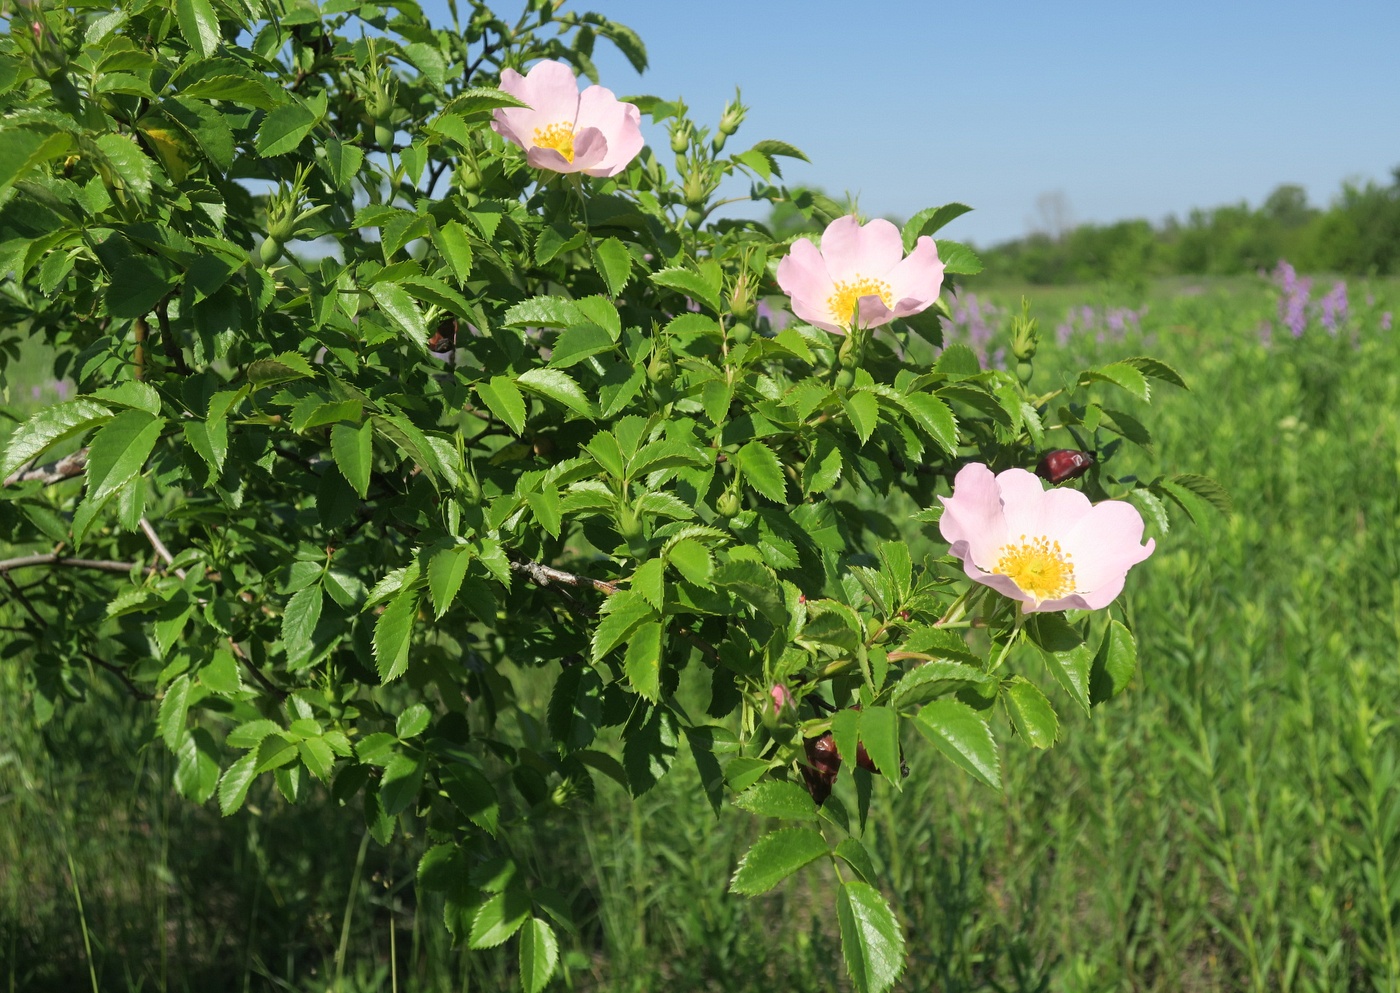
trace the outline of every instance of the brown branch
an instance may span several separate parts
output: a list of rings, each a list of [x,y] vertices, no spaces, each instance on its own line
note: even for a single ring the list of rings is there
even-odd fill
[[[88,449],[84,447],[52,463],[37,467],[22,468],[5,479],[3,485],[8,486],[30,481],[43,481],[47,486],[80,475],[85,471],[88,458]]]
[[[6,573],[14,569],[45,565],[89,569],[127,574],[137,567],[135,563],[107,560],[96,560],[68,557],[54,553],[33,555],[0,560],[0,573]]]
[[[168,296],[159,301],[156,307],[156,313],[160,329],[162,349],[166,357],[174,366],[177,372],[183,376],[189,376],[191,371],[185,360],[182,349],[176,340],[171,328],[168,314],[169,300]]]
[[[154,699],[153,695],[140,690],[122,668],[106,661],[86,649],[80,649],[80,653],[90,662],[111,673],[121,682],[134,698],[147,701]],[[7,584],[22,607],[41,628],[50,626],[43,618],[7,572],[0,572],[0,578]]]
[[[510,564],[511,571],[526,577],[533,584],[542,588],[558,585],[577,587],[591,587],[607,595],[617,593],[620,587],[614,583],[582,576],[547,566],[537,562],[512,560]]]

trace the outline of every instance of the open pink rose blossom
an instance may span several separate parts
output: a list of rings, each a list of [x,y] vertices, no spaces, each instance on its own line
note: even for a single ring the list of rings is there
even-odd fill
[[[898,228],[888,220],[876,219],[863,226],[849,214],[833,221],[823,232],[820,250],[808,239],[799,239],[778,265],[776,276],[780,288],[791,298],[793,312],[802,320],[833,333],[845,334],[852,328],[854,314],[856,327],[871,328],[921,312],[935,302],[941,288],[944,269],[932,238],[922,235],[908,257],[904,257],[902,238]]]
[[[645,144],[640,129],[640,112],[635,105],[618,101],[611,90],[594,84],[580,92],[572,68],[561,62],[548,60],[537,63],[524,76],[512,69],[503,70],[499,89],[530,105],[526,108],[500,108],[493,115],[492,128],[504,137],[524,149],[530,166],[562,173],[582,172],[592,176],[609,177],[619,174],[638,154]]]
[[[1128,570],[1154,552],[1154,540],[1142,544],[1144,522],[1138,510],[1126,501],[1109,500],[1094,504],[1080,491],[1066,488],[1044,489],[1037,475],[1016,467],[994,475],[986,464],[972,463],[958,471],[951,497],[940,497],[945,507],[939,529],[970,578],[1023,603],[1023,613],[1106,607],[1121,591]]]

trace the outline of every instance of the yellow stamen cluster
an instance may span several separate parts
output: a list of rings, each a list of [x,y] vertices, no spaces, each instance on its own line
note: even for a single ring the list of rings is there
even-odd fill
[[[858,301],[861,297],[873,295],[879,297],[886,307],[892,307],[891,288],[885,281],[868,277],[858,277],[850,282],[835,282],[833,293],[828,298],[828,308],[835,322],[843,326],[852,321]]]
[[[990,572],[1011,578],[1022,591],[1032,596],[1037,603],[1059,599],[1076,592],[1074,570],[1071,556],[1063,552],[1058,541],[1051,542],[1045,536],[1028,539],[1023,533],[1018,543],[1005,545],[996,566]]]
[[[533,136],[533,141],[536,146],[553,149],[563,156],[568,162],[572,163],[574,158],[574,128],[572,123],[562,122],[535,129]]]

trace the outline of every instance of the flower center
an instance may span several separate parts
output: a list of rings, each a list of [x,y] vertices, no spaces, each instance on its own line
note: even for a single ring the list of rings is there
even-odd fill
[[[572,163],[574,156],[574,127],[572,123],[561,122],[544,127],[535,129],[533,136],[534,144],[539,147],[549,148],[554,150],[564,157],[566,161]]]
[[[867,277],[858,277],[850,282],[837,282],[827,302],[829,310],[835,322],[844,326],[854,322],[854,316],[858,302],[864,296],[878,296],[887,308],[892,306],[890,285],[884,281]]]
[[[1005,545],[996,566],[990,571],[1011,578],[1023,592],[1030,594],[1037,603],[1059,599],[1075,592],[1075,579],[1071,556],[1063,552],[1058,541],[1052,542],[1043,536],[1028,540],[1026,535],[1021,535],[1019,543]]]

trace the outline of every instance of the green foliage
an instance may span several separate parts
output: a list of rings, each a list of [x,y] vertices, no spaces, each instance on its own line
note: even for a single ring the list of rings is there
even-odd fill
[[[415,6],[306,5],[288,12],[178,0],[97,8],[25,6],[29,27],[4,39],[0,225],[4,323],[45,344],[80,396],[22,419],[8,441],[0,519],[8,543],[41,556],[39,577],[10,591],[25,623],[0,632],[6,656],[33,658],[32,715],[42,725],[70,707],[99,673],[144,702],[177,792],[230,818],[329,797],[381,847],[426,838],[421,885],[441,898],[444,929],[465,948],[514,960],[523,989],[542,989],[561,966],[557,932],[577,926],[532,838],[585,823],[604,789],[644,799],[690,754],[707,805],[791,821],[756,840],[731,879],[734,893],[765,894],[802,868],[856,871],[835,890],[844,960],[858,990],[888,990],[903,966],[904,939],[863,841],[872,817],[903,785],[904,743],[916,729],[953,768],[999,790],[998,701],[1030,744],[1046,748],[1062,732],[1039,670],[999,671],[1028,632],[1056,680],[1086,712],[1133,676],[1128,627],[1043,617],[1027,629],[1007,601],[972,590],[950,559],[912,553],[904,539],[962,465],[1033,466],[1048,432],[1090,436],[1101,457],[1081,485],[1092,496],[1170,497],[1192,514],[1223,497],[1206,477],[1120,473],[1112,457],[1147,429],[1100,403],[1149,400],[1149,379],[1181,384],[1166,364],[1132,357],[1050,380],[984,366],[968,348],[939,349],[934,314],[840,340],[804,324],[777,330],[752,316],[789,244],[758,222],[707,222],[721,180],[744,175],[757,202],[788,205],[816,224],[842,212],[829,198],[781,186],[780,161],[803,153],[778,139],[722,156],[745,113],[735,99],[710,142],[683,105],[637,97],[649,119],[674,128],[675,175],[648,149],[612,179],[540,173],[490,127],[492,110],[520,103],[495,87],[500,69],[554,57],[589,75],[599,34],[643,67],[646,49],[624,25],[532,1],[512,27],[477,2],[453,31],[430,27]],[[830,731],[856,791],[856,818],[811,788],[808,742]],[[928,235],[968,208],[954,203],[920,213],[905,237]],[[941,242],[949,276],[980,271],[970,248]],[[83,457],[33,467],[80,444]],[[876,794],[870,766],[895,790]]]
[[[1272,268],[1280,259],[1289,259],[1307,271],[1327,271],[1353,275],[1393,274],[1400,271],[1400,171],[1396,169],[1388,186],[1370,180],[1361,186],[1348,182],[1325,210],[1309,206],[1304,189],[1294,185],[1278,186],[1257,210],[1244,203],[1191,211],[1184,221],[1173,217],[1155,228],[1146,220],[1129,220],[1106,225],[1084,224],[1063,232],[1039,233],[992,247],[983,253],[989,276],[1038,284],[1070,284],[1104,279],[1141,295],[1149,277],[1171,275],[1241,275]]]

